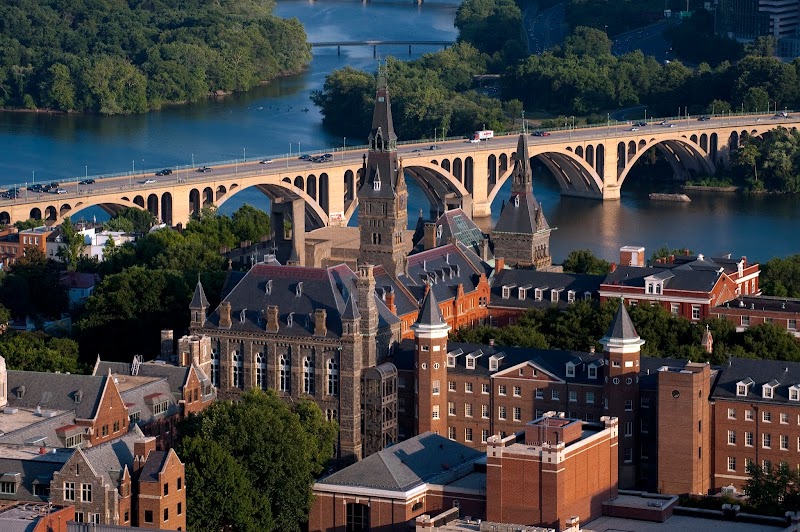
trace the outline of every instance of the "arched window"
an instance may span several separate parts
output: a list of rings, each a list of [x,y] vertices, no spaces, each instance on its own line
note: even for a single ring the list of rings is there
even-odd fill
[[[338,417],[337,411],[336,409],[327,409],[326,412],[326,417],[327,421],[337,421],[338,419],[337,415]]]
[[[256,386],[260,389],[265,391],[267,387],[266,378],[266,367],[265,358],[261,353],[257,354],[255,359],[256,379]]]
[[[238,351],[234,350],[231,354],[231,386],[238,388],[243,388],[243,356]]]
[[[213,347],[211,354],[212,361],[211,366],[211,380],[213,385],[217,387],[219,386],[219,375],[220,367],[219,352],[218,347]]]
[[[312,357],[305,357],[303,360],[303,367],[304,381],[303,390],[305,394],[314,395],[314,366]]]
[[[290,362],[288,356],[282,354],[279,359],[279,369],[280,373],[279,378],[279,391],[286,392],[290,392],[291,382],[291,375]]]
[[[334,396],[338,395],[339,382],[339,378],[338,365],[335,359],[332,358],[328,360],[327,367],[327,395]]]

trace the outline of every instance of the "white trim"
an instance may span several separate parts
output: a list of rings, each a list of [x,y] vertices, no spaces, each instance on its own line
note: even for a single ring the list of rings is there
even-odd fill
[[[644,291],[640,292],[605,292],[602,290],[598,291],[600,297],[606,297],[615,299],[619,299],[623,295],[626,300],[629,299],[634,298],[641,301],[673,302],[706,304],[711,305],[713,301],[713,297],[706,299],[673,296],[661,294],[660,297],[647,297],[657,295],[655,294],[648,294]]]
[[[387,499],[402,500],[406,500],[426,494],[429,488],[428,483],[423,483],[405,492],[345,485],[339,485],[315,483],[312,490],[321,492],[339,494],[352,497],[378,497]]]

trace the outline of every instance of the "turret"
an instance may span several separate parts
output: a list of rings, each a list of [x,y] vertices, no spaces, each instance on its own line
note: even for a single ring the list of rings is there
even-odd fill
[[[198,279],[192,300],[189,306],[190,312],[190,327],[202,327],[205,321],[209,304],[202,285],[198,276]]]
[[[340,456],[347,461],[357,461],[361,459],[363,451],[362,446],[361,409],[361,379],[363,370],[362,337],[361,330],[362,314],[359,310],[355,295],[351,293],[348,297],[340,317],[342,328],[342,341],[341,350],[339,354],[340,380],[342,384],[339,389],[339,442]]]
[[[432,431],[443,436],[447,436],[447,341],[450,327],[443,318],[431,286],[427,291],[417,320],[412,326],[415,342],[415,370],[417,386],[417,403],[418,407],[416,423],[417,434]]]
[[[374,267],[370,264],[365,264],[358,267],[358,276],[356,280],[357,300],[358,309],[361,316],[361,332],[363,340],[363,362],[364,368],[376,366],[377,348],[375,340],[378,329],[378,313],[375,301],[375,289],[376,283],[374,275]]]

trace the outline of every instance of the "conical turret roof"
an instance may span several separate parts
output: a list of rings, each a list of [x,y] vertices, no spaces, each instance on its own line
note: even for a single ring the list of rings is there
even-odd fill
[[[194,293],[193,298],[190,304],[190,308],[208,308],[209,304],[207,299],[202,285],[198,276],[198,281]]]
[[[527,234],[551,230],[543,214],[541,206],[533,195],[532,176],[526,135],[520,135],[516,152],[513,172],[511,177],[512,181],[511,197],[504,205],[500,216],[493,232]]]
[[[623,340],[637,340],[640,338],[636,331],[633,323],[626,309],[624,302],[621,300],[617,311],[606,333],[605,338]]]
[[[341,316],[341,320],[352,320],[361,319],[360,312],[359,312],[355,301],[351,293],[350,293],[346,302],[344,311]]]
[[[434,327],[445,325],[447,325],[442,316],[439,306],[432,289],[429,289],[423,301],[421,309],[416,324]]]

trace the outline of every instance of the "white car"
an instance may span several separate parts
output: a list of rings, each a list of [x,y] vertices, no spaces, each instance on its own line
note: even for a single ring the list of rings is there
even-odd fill
[[[631,132],[635,132],[639,131],[639,128],[637,127],[631,127],[630,130]]]
[[[146,179],[141,183],[147,185],[156,183],[157,181],[154,179]]]
[[[274,162],[274,161],[275,160],[271,159],[260,160],[260,164],[270,164]]]

